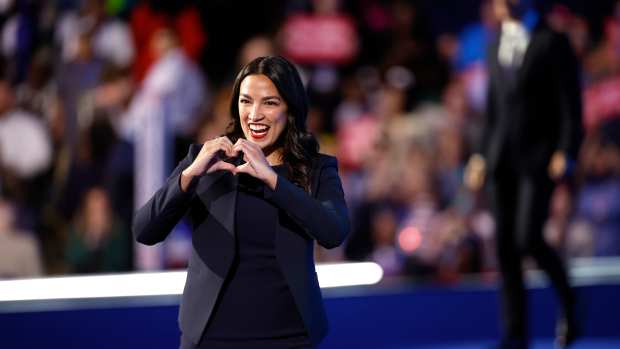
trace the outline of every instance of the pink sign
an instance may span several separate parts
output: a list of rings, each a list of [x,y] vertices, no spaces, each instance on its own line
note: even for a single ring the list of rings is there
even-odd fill
[[[610,118],[620,116],[620,76],[615,76],[587,87],[584,92],[584,123],[587,128],[590,128],[599,124],[604,120]]]
[[[324,63],[343,64],[350,62],[356,56],[358,49],[358,39],[355,25],[350,17],[343,15],[320,15],[322,16],[300,14],[291,16],[284,24],[282,32],[284,54],[296,62],[302,64]]]

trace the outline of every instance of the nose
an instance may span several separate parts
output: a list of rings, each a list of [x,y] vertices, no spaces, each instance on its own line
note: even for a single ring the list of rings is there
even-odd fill
[[[258,121],[264,118],[261,111],[260,104],[257,103],[252,106],[248,115],[248,120],[252,122]]]

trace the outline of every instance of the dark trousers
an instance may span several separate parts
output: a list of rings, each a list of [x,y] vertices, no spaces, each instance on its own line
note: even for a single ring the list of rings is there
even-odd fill
[[[555,185],[543,170],[538,176],[518,174],[512,168],[496,172],[490,179],[491,204],[496,223],[496,235],[497,253],[502,282],[501,291],[505,336],[526,339],[527,327],[526,294],[522,271],[522,260],[525,255],[531,255],[540,267],[548,276],[558,294],[563,314],[571,320],[573,316],[574,294],[569,284],[567,274],[562,261],[558,254],[544,240],[543,227],[548,215],[550,198]]]

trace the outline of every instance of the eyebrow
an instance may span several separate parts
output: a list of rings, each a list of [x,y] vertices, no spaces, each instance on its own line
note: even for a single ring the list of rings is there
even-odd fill
[[[265,100],[269,100],[274,99],[280,101],[281,101],[281,98],[277,96],[267,96],[262,98],[263,102]],[[254,99],[250,96],[242,93],[240,96],[241,97],[249,99]]]

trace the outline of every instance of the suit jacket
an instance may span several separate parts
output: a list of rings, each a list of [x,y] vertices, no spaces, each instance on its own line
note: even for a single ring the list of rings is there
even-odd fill
[[[179,313],[179,324],[184,335],[197,345],[211,314],[234,257],[235,235],[234,224],[238,177],[226,171],[219,171],[194,178],[185,193],[180,188],[180,173],[191,164],[203,145],[191,145],[187,156],[179,164],[165,183],[144,206],[135,213],[132,228],[136,241],[149,245],[162,241],[182,217],[187,215],[192,227],[192,251],[189,261],[187,277]],[[279,174],[275,191],[264,185],[264,197],[279,208],[275,248],[276,257],[308,332],[311,342],[316,346],[327,333],[327,322],[314,264],[313,253],[314,241],[327,248],[332,248],[341,244],[349,232],[348,214],[340,179],[338,175],[336,158],[321,154],[313,161],[311,173],[311,195]]]
[[[564,151],[569,158],[576,159],[582,136],[581,109],[581,93],[578,62],[566,36],[550,29],[542,20],[533,31],[521,64],[512,73],[498,63],[499,36],[490,44],[488,62],[489,81],[486,116],[479,150],[485,158],[489,172],[493,173],[504,161],[508,161],[522,173],[546,174],[546,170],[553,153],[558,150]]]

